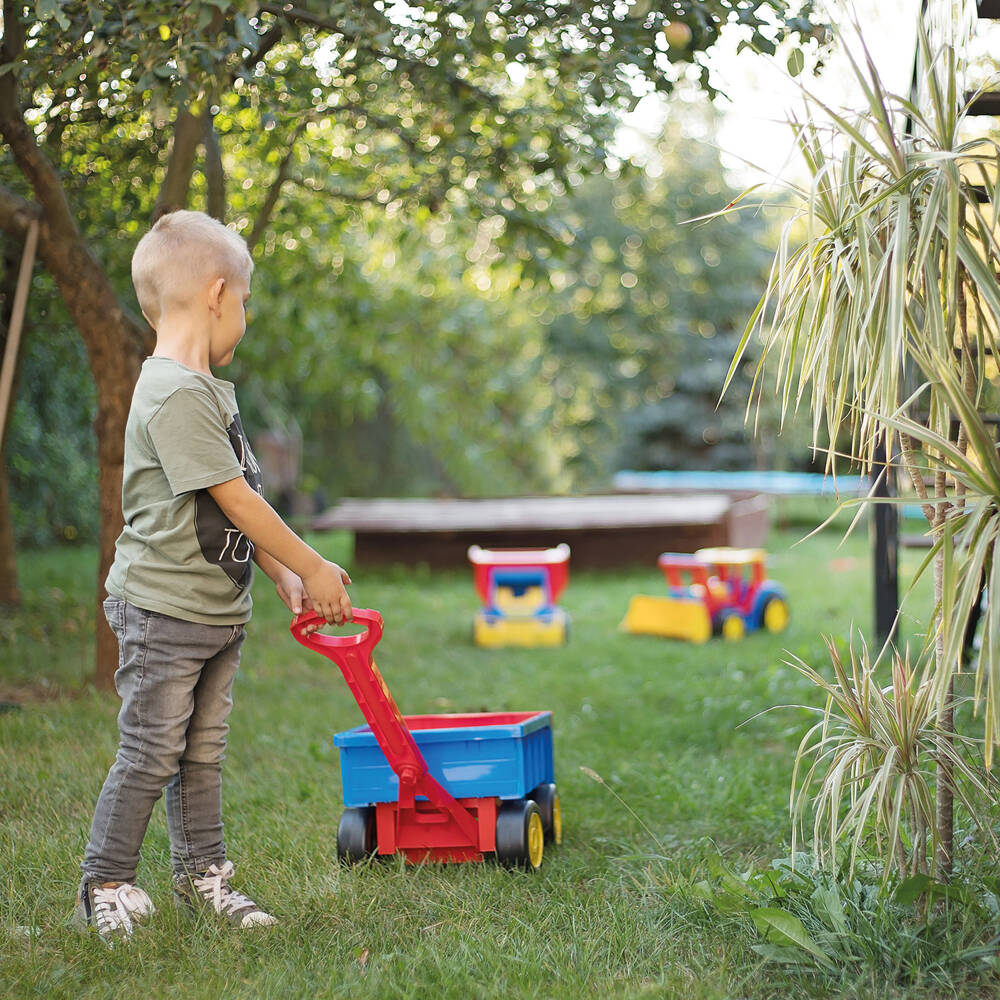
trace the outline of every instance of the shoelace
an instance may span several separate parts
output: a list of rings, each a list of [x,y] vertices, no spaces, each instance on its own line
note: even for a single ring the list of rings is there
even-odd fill
[[[97,924],[109,932],[115,932],[120,928],[130,935],[133,930],[132,914],[145,915],[151,911],[151,904],[146,893],[134,885],[125,883],[116,887],[110,888],[94,887],[93,899]]]
[[[234,873],[234,867],[231,861],[226,861],[221,868],[214,864],[209,867],[204,876],[196,876],[192,878],[192,883],[201,896],[210,902],[216,912],[222,914],[236,914],[248,909],[257,910],[257,905],[253,900],[235,891],[226,882]]]

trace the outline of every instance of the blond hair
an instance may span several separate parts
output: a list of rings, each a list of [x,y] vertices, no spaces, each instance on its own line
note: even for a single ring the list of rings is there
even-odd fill
[[[242,278],[248,281],[253,269],[253,263],[245,242],[239,235],[205,213],[186,210],[178,210],[162,216],[138,243],[132,258],[132,279],[142,311],[154,325],[167,307],[186,305],[219,277],[231,281]]]

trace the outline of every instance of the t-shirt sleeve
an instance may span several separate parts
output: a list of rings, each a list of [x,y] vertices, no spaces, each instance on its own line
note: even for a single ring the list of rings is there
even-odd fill
[[[193,389],[178,389],[167,398],[148,423],[149,437],[174,496],[226,482],[243,474],[217,401],[208,393]]]

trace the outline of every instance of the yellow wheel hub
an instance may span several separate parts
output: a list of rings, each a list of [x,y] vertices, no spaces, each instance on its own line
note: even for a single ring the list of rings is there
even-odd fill
[[[528,860],[533,869],[539,868],[542,862],[544,843],[544,832],[541,817],[537,812],[533,812],[529,818],[527,836]]]
[[[562,821],[560,800],[558,794],[553,798],[552,809],[552,828],[553,840],[557,845],[562,843]]]
[[[787,603],[782,598],[774,598],[769,601],[764,612],[764,626],[770,633],[777,633],[782,631],[787,627],[789,619],[789,611]]]
[[[742,618],[736,614],[731,614],[723,621],[721,630],[724,638],[728,640],[738,640],[744,637],[746,630],[745,624]]]

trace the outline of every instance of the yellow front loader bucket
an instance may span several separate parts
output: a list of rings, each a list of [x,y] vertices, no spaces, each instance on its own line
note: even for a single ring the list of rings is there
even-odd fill
[[[625,631],[636,634],[646,634],[681,639],[700,644],[708,641],[712,634],[711,621],[706,607],[701,601],[646,595],[634,595],[631,600],[624,619],[620,627]]]

